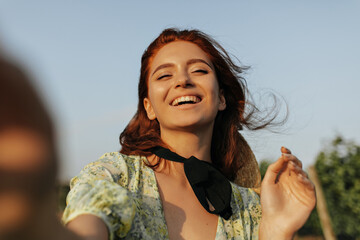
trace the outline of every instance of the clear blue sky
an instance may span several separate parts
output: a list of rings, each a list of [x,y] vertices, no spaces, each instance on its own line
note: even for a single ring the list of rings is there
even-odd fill
[[[68,179],[77,174],[84,165],[95,160],[105,152],[119,150],[118,136],[135,112],[137,103],[137,86],[141,54],[149,43],[166,27],[197,28],[215,37],[230,52],[239,58],[241,62],[252,67],[246,76],[250,89],[255,96],[261,96],[270,90],[279,94],[287,101],[290,111],[290,118],[279,134],[263,131],[245,134],[259,160],[266,158],[274,160],[280,155],[280,146],[284,145],[290,148],[307,166],[313,163],[316,156],[326,142],[338,133],[349,139],[360,142],[360,93],[360,1],[222,1],[155,1],[78,0],[74,1],[22,0],[0,0],[0,47],[26,66],[34,77],[56,121],[62,161],[61,179]]]

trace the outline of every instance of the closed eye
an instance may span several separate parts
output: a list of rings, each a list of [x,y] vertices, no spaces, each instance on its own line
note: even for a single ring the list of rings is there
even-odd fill
[[[159,80],[164,79],[165,78],[173,76],[169,74],[165,74],[160,76],[156,79]]]
[[[208,71],[203,69],[199,69],[192,72],[195,73],[200,73],[207,74],[208,72]]]

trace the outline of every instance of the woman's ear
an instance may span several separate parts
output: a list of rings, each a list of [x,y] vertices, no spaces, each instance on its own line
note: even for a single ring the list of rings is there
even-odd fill
[[[221,89],[220,88],[219,95],[219,106],[218,110],[221,111],[225,110],[226,108],[226,100],[224,95],[224,91]]]
[[[149,119],[149,120],[153,120],[156,119],[156,116],[154,112],[153,108],[149,99],[148,98],[144,98],[143,103],[146,113],[147,111],[147,115]]]

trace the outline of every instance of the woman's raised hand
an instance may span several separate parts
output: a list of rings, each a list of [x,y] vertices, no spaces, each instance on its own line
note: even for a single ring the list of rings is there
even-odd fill
[[[281,148],[282,155],[277,161],[269,166],[261,185],[261,195],[262,217],[260,225],[260,240],[271,239],[291,239],[296,231],[302,227],[308,218],[316,203],[315,188],[313,184],[308,178],[307,174],[302,169],[302,164],[286,147]]]

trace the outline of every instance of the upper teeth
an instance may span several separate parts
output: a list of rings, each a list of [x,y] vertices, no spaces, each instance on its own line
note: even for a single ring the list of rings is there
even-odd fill
[[[172,102],[172,106],[176,106],[180,104],[178,103],[187,102],[192,102],[196,103],[200,102],[200,98],[196,96],[183,96],[178,98],[177,98]]]

